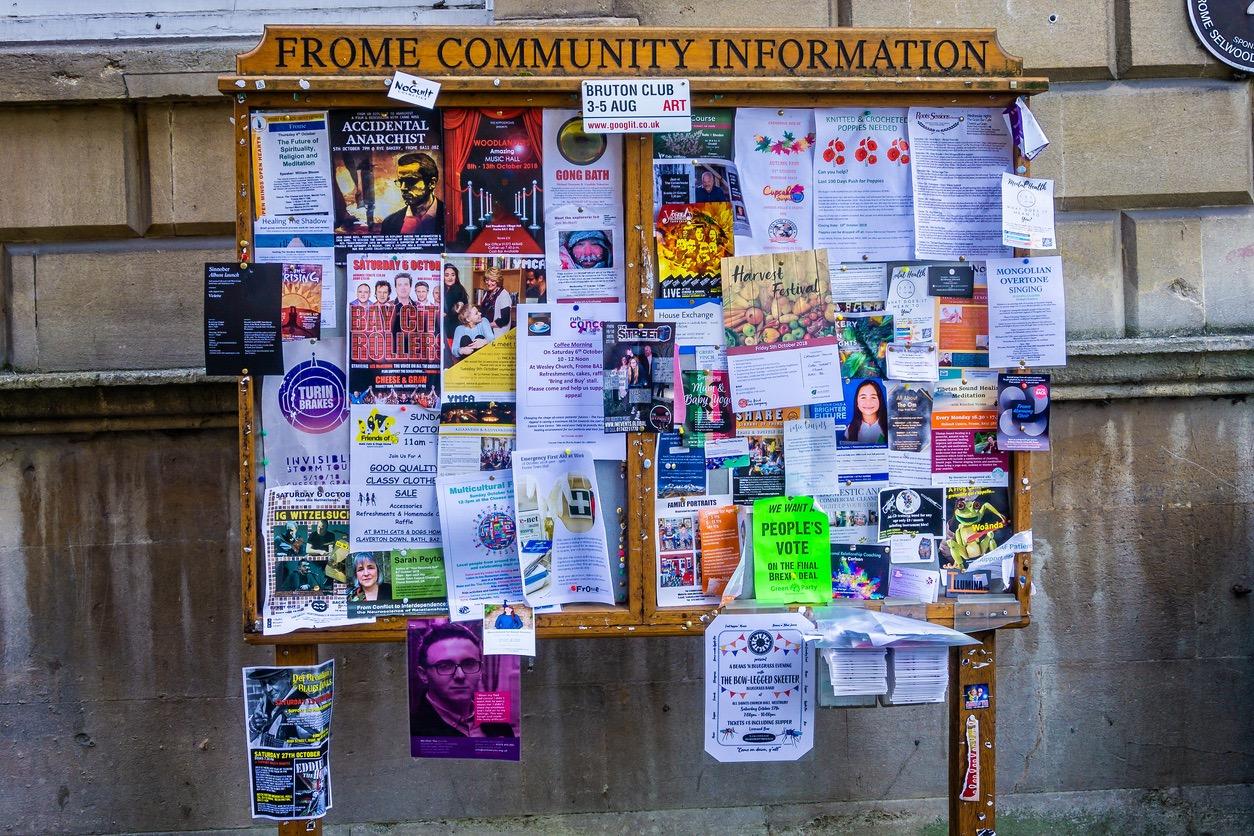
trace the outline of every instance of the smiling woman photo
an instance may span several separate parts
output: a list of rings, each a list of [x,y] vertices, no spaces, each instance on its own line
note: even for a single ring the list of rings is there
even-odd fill
[[[374,553],[367,552],[356,554],[353,559],[353,586],[350,592],[349,600],[358,602],[363,601],[390,600],[392,596],[390,584],[380,582],[381,575],[378,562]]]

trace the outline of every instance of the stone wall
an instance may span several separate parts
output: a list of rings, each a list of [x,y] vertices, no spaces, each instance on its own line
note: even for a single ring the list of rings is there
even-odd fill
[[[998,776],[1009,820],[1057,830],[1071,810],[1099,810],[1114,830],[1163,831],[1149,820],[1218,833],[1240,831],[1219,807],[1248,812],[1254,780],[1254,612],[1234,586],[1254,587],[1254,418],[1245,397],[1254,389],[1254,236],[1250,85],[1207,57],[1188,30],[1182,2],[1137,0],[1037,4],[960,0],[833,0],[829,5],[637,0],[497,0],[497,20],[574,19],[626,25],[997,26],[1003,46],[1056,83],[1034,103],[1052,143],[1033,171],[1057,179],[1072,361],[1057,376],[1056,453],[1034,456],[1038,583],[1033,625],[1002,642]],[[214,83],[248,39],[0,47],[0,183],[0,362],[11,371],[0,375],[0,526],[11,535],[0,548],[0,754],[8,779],[0,788],[0,830],[13,833],[232,828],[247,825],[238,666],[267,661],[266,651],[245,647],[238,635],[233,387],[199,373],[201,262],[232,257],[230,112]],[[549,642],[524,683],[527,768],[457,764],[440,771],[408,760],[403,735],[402,646],[336,648],[339,675],[333,823],[654,810],[631,819],[568,818],[584,827],[702,830],[712,807],[724,825],[916,831],[944,810],[931,800],[944,794],[943,714],[936,708],[823,712],[814,755],[797,766],[716,766],[699,752],[699,645],[682,639]]]

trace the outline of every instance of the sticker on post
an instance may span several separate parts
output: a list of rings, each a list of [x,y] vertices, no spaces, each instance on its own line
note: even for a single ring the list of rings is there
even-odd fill
[[[427,109],[433,109],[441,86],[440,83],[432,81],[400,71],[396,71],[389,84],[388,97]]]
[[[979,739],[979,722],[973,713],[965,720],[965,740],[967,748],[967,753],[961,790],[958,797],[962,801],[973,802],[979,800],[980,766]]]
[[[583,123],[585,133],[628,133],[687,132],[691,130],[691,102],[688,79],[599,79],[582,81]]]

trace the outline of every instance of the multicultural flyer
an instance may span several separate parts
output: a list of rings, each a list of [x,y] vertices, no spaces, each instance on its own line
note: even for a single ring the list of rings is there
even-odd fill
[[[720,614],[705,628],[707,697],[704,730],[706,752],[720,762],[796,761],[812,749],[815,700],[813,653],[806,651],[806,637],[815,631],[806,617],[793,613]]]
[[[347,615],[345,586],[348,554],[348,490],[333,487],[288,485],[268,487],[265,493],[263,520],[265,547],[262,582],[265,596],[262,607],[262,630],[265,635],[285,634],[301,628],[337,626],[354,622]]]
[[[1065,310],[1062,261],[1058,256],[1045,257],[990,260],[986,263],[988,304],[989,366],[994,368],[1066,366]]]
[[[752,528],[755,598],[760,604],[781,603],[824,603],[831,598],[830,571],[829,526],[826,515],[809,496],[758,499],[753,505]]]
[[[724,285],[723,316],[733,407],[738,412],[832,402],[840,398],[840,359],[835,306],[830,300],[830,279],[826,253],[824,249],[765,256],[739,256],[723,260]]]
[[[971,563],[1009,540],[1013,534],[1008,487],[980,487],[950,487],[945,489],[945,529],[939,549],[941,569],[949,573],[966,573]],[[969,588],[949,586],[955,591],[968,592],[988,592],[991,573],[986,572],[983,579],[967,578],[973,585]]]
[[[515,521],[513,476],[509,471],[441,476],[437,479],[441,523],[444,531],[444,555],[449,587],[448,594],[449,611],[455,621],[483,617],[482,605],[495,601],[518,601],[523,599],[517,548],[517,527]]]
[[[939,382],[934,386],[931,422],[932,482],[934,486],[966,485],[1007,486],[1009,476],[1009,454],[998,447],[997,372],[942,368]]]
[[[943,260],[1001,258],[1012,254],[1002,242],[1001,211],[1002,173],[1010,171],[1013,163],[1012,140],[1000,108],[911,107],[908,112],[908,132],[914,200],[915,258]]]
[[[741,255],[802,251],[812,249],[815,122],[813,109],[746,108],[736,109],[734,135],[735,161],[745,196],[752,236],[737,236],[736,252]]]
[[[829,248],[829,258],[841,261],[901,261],[914,257],[914,218],[906,108],[878,108],[848,107],[815,109],[816,132],[814,246]]]
[[[938,296],[934,298],[936,308],[938,363],[940,368],[985,369],[989,367],[989,341],[988,290],[985,263],[979,262],[969,267],[972,271],[972,290],[968,296]],[[934,273],[929,267],[929,276]]]
[[[359,552],[350,556],[348,582],[348,613],[350,617],[404,616],[443,613],[448,606],[444,562],[440,548],[417,548],[372,552]]]
[[[248,749],[252,817],[283,821],[322,818],[332,806],[329,757],[334,690],[334,659],[315,666],[243,667],[243,684],[246,742]]]
[[[1050,449],[1049,428],[1050,376],[1035,374],[999,374],[998,379],[998,420],[997,447],[1004,451],[1046,451]]]
[[[675,382],[674,378],[675,328],[672,324],[655,322],[624,322],[606,321],[602,327],[603,395],[603,424],[605,433],[648,432],[660,433],[671,430],[674,424]]]
[[[920,385],[890,379],[887,383],[888,426],[888,445],[887,458],[889,481],[894,484],[928,486],[932,480],[931,428],[933,407],[933,388],[931,384]]]
[[[485,655],[482,621],[452,622],[445,618],[410,619],[407,631],[407,658],[409,693],[409,731],[412,757],[520,761],[521,752],[521,658],[515,655]]]
[[[347,382],[344,370],[345,340],[337,338],[286,342],[283,347],[285,373],[263,377],[261,402],[263,464],[267,488],[297,484],[328,485],[346,484],[349,478],[348,437],[343,428],[349,417]]]
[[[447,108],[443,110],[445,156],[447,165],[445,230],[446,252],[498,255],[531,255],[545,257],[544,219],[549,201],[542,162],[544,143],[542,110],[535,108]]]
[[[256,235],[271,233],[310,234],[329,233],[332,227],[332,214],[327,111],[299,112],[283,111],[279,112],[254,112],[251,116],[251,135],[253,163],[254,231]]]
[[[516,366],[517,408],[517,445],[523,449],[543,448],[564,449],[576,445],[597,459],[624,460],[626,447],[623,434],[606,432],[603,410],[603,323],[621,321],[625,316],[624,305],[583,303],[576,305],[523,305],[518,308],[519,323]],[[643,349],[637,361],[637,373],[652,382],[654,346],[647,343],[650,356],[645,360]]]
[[[626,253],[622,214],[622,135],[584,133],[581,114],[576,110],[547,109],[543,111],[544,149],[544,193],[548,199],[545,211],[545,248],[547,268],[548,298],[558,303],[591,302],[616,302],[625,299],[624,284]]]
[[[441,147],[441,130],[439,110],[332,110],[330,122],[336,262],[341,264],[349,252],[394,252],[439,253],[444,249],[445,205],[444,192],[445,162]]]
[[[569,452],[542,450],[515,451],[513,458],[515,481],[515,507],[518,532],[518,554],[526,601],[531,607],[572,602],[614,603],[614,589],[593,458],[578,449]]]
[[[662,607],[693,605],[714,606],[720,602],[719,594],[739,562],[739,543],[736,514],[729,495],[684,497],[659,500],[655,505],[657,560],[657,606]],[[702,512],[714,512],[724,510],[706,517],[704,531],[701,526]]]
[[[886,597],[889,583],[889,546],[874,543],[856,544],[834,544],[831,548],[832,582],[832,597],[865,600],[878,600]]]

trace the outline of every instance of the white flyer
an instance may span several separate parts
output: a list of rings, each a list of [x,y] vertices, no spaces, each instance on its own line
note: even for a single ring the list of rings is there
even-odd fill
[[[988,285],[989,368],[1066,366],[1065,306],[1062,261],[1057,255],[1044,257],[991,260],[987,261]]]
[[[830,290],[831,299],[836,302],[859,302],[882,301],[887,297],[887,265],[883,263],[841,263],[834,260],[835,250],[828,249]]]
[[[336,329],[338,320],[337,283],[334,259],[333,236],[329,233],[324,234],[312,233],[295,234],[287,233],[255,233],[254,238],[254,255],[256,263],[275,263],[305,265],[314,265],[321,273],[322,281],[320,307],[320,339],[332,336],[330,329]]]
[[[893,342],[901,344],[935,345],[936,337],[936,310],[935,299],[928,294],[928,265],[903,265],[893,268],[890,275],[886,309],[892,316],[894,329]]]
[[[741,255],[809,250],[813,247],[813,201],[814,111],[809,109],[748,108],[736,108],[734,133],[735,165],[738,172],[752,231],[752,236],[736,235],[734,253]]]
[[[668,498],[660,498],[655,503],[657,571],[657,607],[688,606],[714,607],[720,603],[720,596],[716,594],[708,595],[704,592],[708,587],[704,575],[703,547],[699,522],[700,511],[732,505],[731,495],[715,495]],[[724,544],[712,542],[709,546],[712,552],[718,552]],[[722,554],[715,554],[716,559],[722,559]]]
[[[614,603],[614,590],[593,457],[580,450],[563,451],[543,449],[517,450],[513,455],[516,517],[518,528],[518,555],[527,603],[534,607],[572,602]]]
[[[1004,171],[1002,177],[1002,242],[1007,246],[1024,249],[1057,249],[1054,216],[1054,181],[1016,176]]]
[[[283,112],[255,112],[250,116],[254,173],[255,233],[332,233],[332,204],[330,151],[326,111]]]
[[[442,527],[444,563],[448,581],[449,611],[453,620],[468,620],[476,616],[483,617],[482,608],[468,605],[522,600],[522,588],[517,557],[517,527],[515,521],[513,478],[509,470],[437,478],[440,519]]]
[[[625,434],[604,432],[603,401],[603,345],[601,326],[603,322],[625,320],[624,305],[583,303],[574,305],[522,305],[518,307],[517,375],[517,446],[523,449],[544,449],[563,450],[578,446],[595,459],[624,460],[626,447]]]
[[[805,617],[794,613],[725,613],[715,618],[706,629],[706,693],[704,729],[705,751],[720,762],[796,761],[813,748],[815,693],[813,652],[806,647],[806,638],[817,631]]]
[[[1001,174],[1012,170],[1013,154],[1011,138],[1000,108],[911,107],[908,112],[915,227],[915,258],[945,260],[1009,257],[1009,249],[1001,243]]]
[[[888,590],[889,597],[911,599],[926,603],[933,603],[937,602],[941,585],[941,573],[937,571],[895,565],[890,568]]]
[[[267,487],[294,484],[346,484],[349,478],[348,463],[349,433],[346,425],[349,413],[344,366],[345,342],[341,337],[332,339],[291,341],[283,343],[284,374],[263,377],[261,406],[263,463]]]
[[[352,552],[440,545],[441,539],[436,492],[438,410],[391,404],[352,404],[350,408],[351,431],[350,462],[350,527]]]
[[[889,379],[911,381],[934,381],[938,379],[938,353],[933,345],[899,345],[891,342],[886,347],[887,375]]]
[[[834,538],[837,524],[836,495],[839,490],[838,469],[838,453],[835,442],[836,434],[835,422],[831,417],[790,420],[783,421],[785,494],[789,496],[810,496],[829,516],[829,533]]]
[[[564,303],[582,301],[614,302],[623,300],[626,251],[622,214],[622,137],[618,135],[586,133],[578,111],[546,108],[543,113],[546,278],[548,286],[545,301]]]
[[[893,564],[921,564],[926,565],[937,561],[939,554],[937,547],[936,538],[925,534],[918,535],[897,535],[889,538],[890,559]]]
[[[843,107],[816,109],[814,246],[830,248],[832,261],[899,261],[914,258],[914,221],[906,108]],[[879,299],[883,296],[866,296],[859,299]]]

